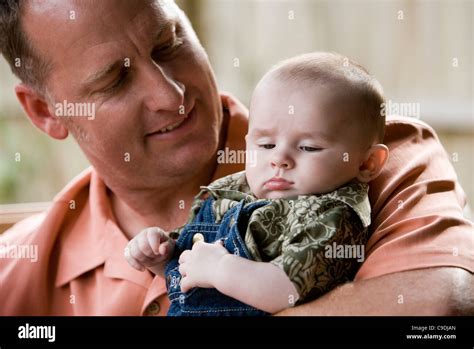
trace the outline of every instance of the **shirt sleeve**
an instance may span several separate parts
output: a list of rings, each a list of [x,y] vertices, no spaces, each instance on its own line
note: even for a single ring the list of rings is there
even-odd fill
[[[433,129],[421,121],[410,118],[396,117],[387,120],[385,143],[390,149],[389,158],[380,176],[370,184],[369,198],[372,204],[372,234],[366,246],[367,258],[356,275],[356,280],[366,279],[392,273],[423,268],[444,266],[459,267],[474,273],[474,232],[472,223],[462,217],[465,204],[465,194],[460,186],[448,156]]]
[[[307,301],[318,297],[331,290],[339,284],[351,280],[364,257],[364,247],[368,237],[368,230],[363,228],[359,216],[349,207],[341,203],[320,213],[317,218],[296,232],[291,234],[291,240],[283,242],[281,254],[270,262],[284,270],[299,293],[299,301]]]

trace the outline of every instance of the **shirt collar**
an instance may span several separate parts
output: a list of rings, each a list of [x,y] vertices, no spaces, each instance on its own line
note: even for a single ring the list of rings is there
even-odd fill
[[[73,198],[66,192],[56,200],[72,205],[65,218],[65,223],[62,229],[58,242],[61,246],[58,258],[58,270],[55,284],[58,288],[83,274],[104,264],[104,272],[107,277],[125,279],[146,287],[150,284],[153,278],[149,272],[140,272],[130,267],[123,256],[123,251],[128,242],[128,240],[116,224],[111,210],[110,203],[105,184],[100,178],[95,170],[89,169],[87,175],[90,180],[89,185],[84,184],[82,189]],[[68,226],[69,216],[71,214],[71,222]],[[80,186],[82,178],[76,183]]]
[[[105,260],[103,252],[104,238],[104,229],[106,218],[107,217],[103,199],[100,194],[101,182],[93,169],[89,168],[83,174],[72,181],[65,190],[58,195],[55,199],[55,203],[60,203],[69,206],[69,208],[62,219],[63,224],[59,227],[60,231],[57,243],[62,246],[56,250],[59,250],[58,261],[58,267],[55,285],[58,287],[63,285],[86,272],[104,263]],[[62,220],[58,216],[57,220]]]

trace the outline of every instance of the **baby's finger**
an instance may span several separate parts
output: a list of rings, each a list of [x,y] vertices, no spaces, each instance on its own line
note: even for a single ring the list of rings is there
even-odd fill
[[[148,257],[142,252],[138,246],[138,242],[134,239],[129,243],[128,247],[130,252],[131,257],[132,257],[138,261],[138,262],[142,262],[146,261]]]
[[[165,232],[159,228],[155,227],[154,227],[147,229],[147,237],[149,245],[154,253],[156,255],[160,253],[159,251],[160,245],[168,239]]]
[[[156,255],[155,254],[152,248],[149,243],[148,237],[146,236],[150,234],[146,231],[140,234],[144,234],[138,237],[137,242],[138,248],[141,252],[144,255],[148,257],[152,258]]]
[[[142,265],[131,256],[130,253],[129,248],[127,247],[124,252],[124,256],[130,266],[140,271],[144,271],[145,269],[143,265]]]
[[[186,250],[182,252],[179,258],[178,263],[180,264],[185,263],[187,259],[190,252],[190,250]]]
[[[189,278],[183,277],[182,279],[181,277],[180,288],[181,286],[181,291],[185,293],[191,289],[192,288],[191,281]]]
[[[179,267],[179,271],[182,276],[182,277],[186,277],[187,276],[186,269],[186,264],[180,264]]]
[[[163,243],[159,246],[159,254],[165,256],[166,258],[171,257],[172,252],[173,254],[174,246],[175,244],[173,239],[169,239],[169,240]]]

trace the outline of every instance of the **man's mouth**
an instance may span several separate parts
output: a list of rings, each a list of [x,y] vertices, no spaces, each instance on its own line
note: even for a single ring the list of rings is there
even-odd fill
[[[163,128],[156,132],[162,133],[166,133],[171,131],[177,128],[186,120],[187,116],[186,116],[181,120],[176,122]]]
[[[264,183],[264,187],[265,187],[269,190],[287,190],[291,188],[294,183],[283,178],[279,177],[274,177]]]
[[[182,116],[178,121],[173,121],[165,126],[152,132],[146,134],[147,137],[153,136],[162,139],[168,138],[176,133],[178,135],[179,131],[185,131],[191,127],[192,129],[192,124],[191,120],[193,120],[195,115],[195,107],[193,107],[190,112],[186,115]]]

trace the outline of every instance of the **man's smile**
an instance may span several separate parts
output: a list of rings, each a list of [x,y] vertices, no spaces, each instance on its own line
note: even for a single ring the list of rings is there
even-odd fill
[[[161,126],[157,129],[151,132],[146,134],[146,138],[160,139],[165,140],[183,136],[192,130],[195,123],[196,117],[196,109],[194,106],[187,115],[181,117],[178,121],[173,121],[164,126]]]

